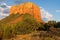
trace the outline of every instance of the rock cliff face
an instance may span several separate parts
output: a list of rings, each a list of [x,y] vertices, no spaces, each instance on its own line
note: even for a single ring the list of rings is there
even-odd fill
[[[42,21],[41,17],[40,8],[36,5],[34,3],[28,2],[27,3],[23,3],[19,5],[12,6],[10,9],[10,14],[18,14],[16,13],[22,14],[29,13],[30,14],[39,21]]]

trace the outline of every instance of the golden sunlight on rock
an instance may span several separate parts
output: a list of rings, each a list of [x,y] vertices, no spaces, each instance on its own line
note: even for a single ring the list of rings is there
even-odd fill
[[[30,14],[39,21],[41,22],[42,21],[41,17],[40,8],[36,5],[35,4],[30,2],[25,2],[27,3],[23,3],[19,5],[12,6],[10,9],[10,14],[16,14],[17,13],[22,14],[29,13]]]

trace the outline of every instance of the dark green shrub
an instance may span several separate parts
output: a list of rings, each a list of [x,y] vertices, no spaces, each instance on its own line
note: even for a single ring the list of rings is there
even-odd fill
[[[55,28],[60,28],[60,22],[57,22],[55,26]]]

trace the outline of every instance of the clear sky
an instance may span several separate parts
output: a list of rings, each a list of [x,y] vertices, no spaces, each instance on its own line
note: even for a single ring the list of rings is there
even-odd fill
[[[20,4],[21,3],[30,1],[30,2],[33,2],[39,6],[42,12],[40,13],[43,14],[42,16],[43,16],[43,20],[47,20],[48,19],[51,20],[52,19],[52,20],[60,21],[60,0],[0,0],[0,15],[1,15],[2,12],[1,11],[2,8],[1,8],[1,4],[6,3],[6,5],[11,6],[11,5]],[[2,16],[0,16],[1,19]],[[51,18],[49,18],[50,16]],[[8,9],[7,9],[8,12]],[[47,19],[44,19],[47,18]],[[44,14],[46,14],[44,15]],[[4,16],[3,17],[4,17]],[[44,17],[45,17],[45,18]]]

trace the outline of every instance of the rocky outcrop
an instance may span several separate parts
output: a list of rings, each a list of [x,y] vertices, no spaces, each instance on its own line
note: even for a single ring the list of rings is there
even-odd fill
[[[41,22],[42,21],[41,17],[40,8],[36,5],[34,3],[28,2],[27,3],[23,3],[19,5],[12,6],[10,9],[10,14],[18,14],[16,13],[22,14],[29,13],[30,14],[39,21]]]

